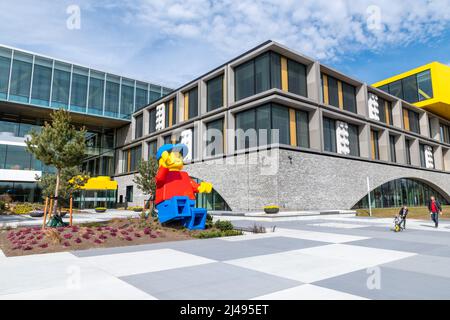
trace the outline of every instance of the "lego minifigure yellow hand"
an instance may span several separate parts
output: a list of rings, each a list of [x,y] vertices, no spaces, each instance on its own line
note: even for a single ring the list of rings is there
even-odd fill
[[[199,187],[198,188],[198,192],[201,193],[211,193],[212,191],[212,184],[208,182],[201,182]]]
[[[161,156],[160,160],[159,161],[159,165],[165,167],[165,168],[169,168],[173,163],[173,162],[168,152],[166,151],[164,151]]]

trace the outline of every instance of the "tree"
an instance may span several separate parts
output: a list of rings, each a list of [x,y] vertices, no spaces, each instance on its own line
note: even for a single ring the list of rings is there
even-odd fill
[[[61,172],[61,176],[59,190],[59,198],[67,200],[74,192],[85,184],[89,180],[89,176],[81,172],[77,166],[67,168],[63,168]],[[56,185],[56,174],[50,173],[45,173],[41,176],[37,176],[36,179],[44,197],[50,197],[54,194]]]
[[[150,205],[151,203],[150,209],[149,207],[151,213],[153,210],[153,201],[156,190],[156,180],[155,178],[159,167],[158,162],[155,157],[150,157],[148,161],[142,161],[139,163],[137,175],[134,177],[133,181],[137,186],[144,194],[149,195]]]
[[[85,155],[85,134],[86,132],[84,127],[77,131],[75,126],[71,124],[71,118],[69,112],[62,109],[51,113],[51,123],[45,122],[44,126],[40,132],[32,130],[30,133],[31,138],[26,141],[28,151],[33,154],[35,158],[47,165],[54,166],[56,169],[54,194],[55,198],[53,213],[55,216],[57,212],[57,205],[61,182],[61,178],[62,170],[80,165]]]

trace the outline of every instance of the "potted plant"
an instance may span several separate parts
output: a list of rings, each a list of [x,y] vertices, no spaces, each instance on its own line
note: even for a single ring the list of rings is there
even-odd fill
[[[273,205],[268,205],[270,206],[265,206],[264,208],[264,212],[267,214],[275,214],[279,212],[279,206]]]
[[[131,210],[133,210],[135,212],[142,212],[143,210],[143,208],[138,206],[134,207],[132,207]]]
[[[95,210],[97,213],[103,213],[107,211],[107,208],[103,207],[96,207]]]

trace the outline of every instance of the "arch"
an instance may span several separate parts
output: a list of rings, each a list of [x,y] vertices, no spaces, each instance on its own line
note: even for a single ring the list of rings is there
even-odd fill
[[[424,179],[407,177],[405,178],[400,178],[389,181],[375,188],[370,192],[371,198],[371,204],[373,208],[382,208],[399,207],[405,204],[409,206],[425,206],[430,197],[434,196],[443,204],[450,204],[450,196],[444,191],[436,185]],[[367,194],[355,204],[351,209],[369,208],[368,194]]]
[[[213,188],[212,192],[209,194],[197,194],[196,199],[196,207],[200,207],[205,208],[208,210],[217,211],[232,211],[230,207],[223,197],[219,194],[216,189]],[[202,182],[202,180],[194,177],[190,177],[198,183]]]

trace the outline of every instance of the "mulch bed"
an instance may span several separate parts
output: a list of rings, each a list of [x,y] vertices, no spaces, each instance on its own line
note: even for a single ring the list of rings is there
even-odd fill
[[[102,223],[90,223],[59,228],[47,228],[44,230],[40,227],[27,227],[0,231],[0,247],[7,257],[26,255],[98,248],[114,247],[193,239],[193,236],[199,231],[191,231],[175,226],[170,227],[162,226],[154,220],[130,219],[115,219],[108,222]]]

